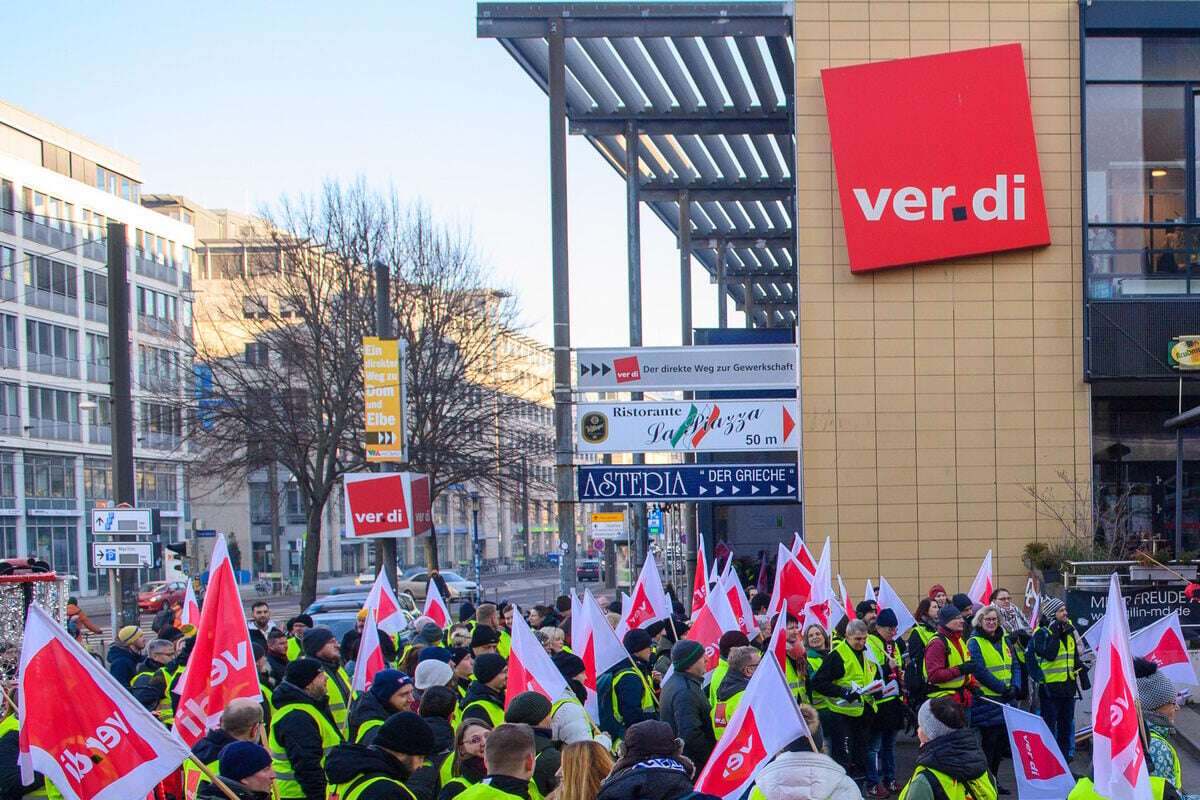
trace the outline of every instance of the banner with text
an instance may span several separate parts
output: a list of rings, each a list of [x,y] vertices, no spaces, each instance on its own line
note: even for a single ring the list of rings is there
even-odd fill
[[[407,537],[429,533],[433,527],[429,492],[428,475],[406,472],[402,473],[353,473],[343,476],[346,529],[346,538],[353,539],[397,537]]]
[[[739,502],[796,501],[798,496],[798,472],[796,463],[782,464],[731,464],[616,466],[612,465],[580,466],[578,470],[578,493],[580,502],[687,502],[694,501]]]
[[[376,337],[364,337],[362,341],[364,401],[364,436],[367,462],[402,462],[407,460],[405,420],[405,371],[404,367],[405,343],[397,339],[383,339]]]
[[[577,386],[578,391],[634,391],[793,390],[797,387],[796,373],[797,351],[795,344],[739,345],[644,348],[586,348],[577,350],[578,375]]]
[[[577,450],[582,453],[648,452],[722,452],[795,450],[799,446],[795,412],[797,401],[790,399],[759,400],[720,400],[712,401],[584,403],[577,406]]]

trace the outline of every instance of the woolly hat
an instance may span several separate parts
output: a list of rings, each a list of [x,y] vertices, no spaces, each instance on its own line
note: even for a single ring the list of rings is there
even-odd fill
[[[422,691],[435,686],[448,684],[454,675],[453,669],[445,662],[434,659],[419,662],[415,670],[414,679],[416,689]]]
[[[671,649],[671,661],[676,671],[684,671],[698,660],[704,656],[705,649],[699,642],[684,639],[678,642]]]
[[[507,666],[506,659],[494,653],[486,653],[481,655],[474,661],[474,671],[475,677],[481,684],[486,684],[498,676]]]
[[[449,662],[452,666],[456,666],[461,662],[463,658],[471,656],[472,653],[469,647],[454,647],[449,650],[450,655]]]
[[[314,658],[302,657],[289,663],[285,671],[285,680],[290,683],[302,689],[307,687],[322,671],[321,663]]]
[[[221,777],[239,782],[272,765],[271,758],[267,750],[257,743],[246,741],[234,741],[225,746],[219,753],[219,773]]]
[[[252,653],[256,662],[266,655],[266,649],[263,645],[253,641],[252,646]]]
[[[418,663],[430,660],[434,660],[449,664],[451,660],[451,651],[441,646],[430,646],[421,650],[417,658]]]
[[[581,658],[564,650],[556,654],[551,659],[563,677],[569,680],[586,671],[585,665]]]
[[[628,631],[623,638],[623,644],[626,650],[631,654],[635,654],[645,649],[652,647],[652,641],[649,633],[639,628],[635,628]]]
[[[886,608],[879,612],[875,622],[876,627],[894,628],[898,628],[898,621],[896,613],[891,608]]]
[[[940,607],[938,614],[938,622],[940,626],[945,626],[950,622],[957,618],[961,618],[961,612],[952,604],[948,604]]]
[[[931,740],[938,738],[955,730],[936,717],[930,705],[930,701],[927,700],[919,709],[917,716],[919,726]]]
[[[624,739],[625,757],[641,761],[657,758],[672,758],[679,755],[681,751],[676,737],[670,725],[665,722],[651,719],[642,721],[631,726],[626,730]]]
[[[314,656],[327,643],[335,639],[334,635],[330,629],[323,627],[312,627],[303,634],[302,647],[306,656]]]
[[[877,610],[878,605],[876,601],[870,600],[862,600],[855,607],[855,616],[860,619],[864,618],[866,614]]]
[[[415,641],[419,642],[423,642],[428,645],[436,645],[441,641],[442,633],[441,628],[434,623],[430,622],[419,628],[419,632],[416,637]]]
[[[1053,620],[1058,610],[1066,605],[1062,600],[1054,597],[1043,596],[1041,602],[1041,608],[1040,613],[1050,620]]]
[[[538,726],[551,712],[552,704],[545,696],[538,692],[529,691],[519,694],[511,700],[504,714],[504,720],[508,723],[524,723],[534,727]]]
[[[961,593],[956,593],[951,599],[951,605],[957,608],[960,613],[968,611],[972,609],[974,604],[968,595]]]
[[[928,598],[933,599],[939,594],[945,594],[946,590],[942,584],[935,584],[931,586],[928,592]]]
[[[470,601],[463,601],[459,610],[459,622],[466,622],[475,616],[476,610],[475,606]]]
[[[393,669],[384,669],[375,674],[369,691],[385,706],[393,695],[402,688],[413,683],[412,679],[408,675],[401,671]]]
[[[744,632],[736,630],[734,631],[728,631],[722,634],[718,641],[718,647],[721,658],[727,658],[729,653],[734,647],[749,646],[749,640]]]
[[[1137,688],[1142,707],[1149,711],[1154,711],[1163,706],[1176,704],[1177,700],[1177,691],[1172,681],[1158,669],[1157,665],[1144,659],[1135,659],[1135,673],[1137,677]]]
[[[311,616],[305,613],[301,613],[289,619],[286,624],[287,631],[290,632],[293,626],[297,623],[303,623],[306,627],[310,628],[314,627],[314,622]]]
[[[427,722],[415,713],[409,712],[401,712],[390,715],[379,728],[374,741],[375,745],[386,750],[407,755],[429,756],[435,753],[434,732]]]
[[[128,625],[120,628],[117,638],[121,644],[129,645],[143,634],[139,627],[134,625]]]
[[[494,629],[486,625],[477,625],[472,635],[470,642],[470,647],[474,648],[498,644],[500,641],[500,636]]]

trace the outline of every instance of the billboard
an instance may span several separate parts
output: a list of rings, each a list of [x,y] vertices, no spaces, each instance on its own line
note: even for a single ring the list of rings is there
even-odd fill
[[[796,371],[797,349],[794,344],[758,344],[754,345],[629,348],[584,348],[577,351],[577,391],[705,391],[725,389],[795,390],[797,383]]]
[[[794,450],[798,448],[799,433],[796,424],[796,401],[791,399],[763,399],[759,400],[703,400],[672,402],[628,402],[582,403],[576,406],[576,446],[579,453],[658,452],[679,452],[683,453]]]
[[[407,460],[405,422],[404,343],[397,339],[382,339],[378,337],[364,337],[362,341],[364,413],[364,438],[366,449],[366,460],[370,462],[402,462]]]
[[[421,474],[404,472],[400,473],[351,473],[343,476],[346,537],[352,539],[406,537],[432,532],[432,520],[428,476]]]

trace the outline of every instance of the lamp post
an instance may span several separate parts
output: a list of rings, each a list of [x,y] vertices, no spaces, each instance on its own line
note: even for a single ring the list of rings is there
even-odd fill
[[[478,522],[480,507],[479,493],[473,491],[471,495],[472,507],[472,524],[473,562],[476,587],[476,604],[480,601],[482,594],[482,586],[480,566],[480,547]]]

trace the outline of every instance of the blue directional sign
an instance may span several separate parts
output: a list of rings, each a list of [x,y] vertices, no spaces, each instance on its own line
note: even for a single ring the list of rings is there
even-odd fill
[[[580,502],[672,502],[709,501],[722,503],[747,502],[796,501],[798,496],[797,467],[795,463],[782,464],[712,464],[694,465],[582,466],[578,468],[578,489]]]
[[[647,511],[647,529],[649,534],[654,535],[660,535],[662,532],[662,510],[658,508],[652,508]]]

